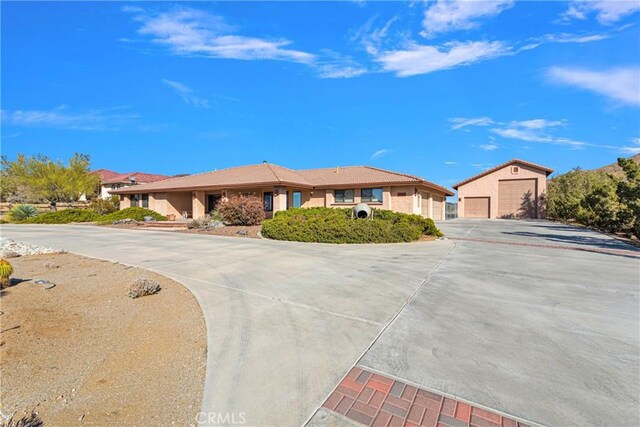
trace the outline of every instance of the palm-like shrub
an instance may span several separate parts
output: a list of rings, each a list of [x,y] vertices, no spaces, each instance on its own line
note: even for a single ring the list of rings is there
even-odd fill
[[[13,206],[10,210],[8,214],[10,220],[14,222],[20,222],[38,216],[39,212],[36,207],[26,204],[18,204]]]

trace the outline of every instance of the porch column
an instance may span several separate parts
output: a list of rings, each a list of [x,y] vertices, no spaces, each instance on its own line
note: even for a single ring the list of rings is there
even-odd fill
[[[441,211],[441,219],[444,220],[446,219],[446,196],[443,196],[442,198]]]
[[[273,212],[282,211],[287,209],[287,200],[286,193],[287,191],[285,187],[274,187],[273,196]]]
[[[421,215],[421,197],[419,192],[416,187],[415,189],[414,187],[413,202],[413,214]]]
[[[205,195],[204,191],[196,191],[192,193],[192,217],[195,219],[201,218],[205,216]]]
[[[149,204],[148,209],[156,211],[155,202],[155,193],[149,193],[148,198],[148,200]]]
[[[127,194],[123,195],[120,195],[120,208],[121,210],[124,209],[131,207],[131,196]]]
[[[383,204],[382,209],[388,210],[392,210],[392,204],[391,187],[383,187]]]

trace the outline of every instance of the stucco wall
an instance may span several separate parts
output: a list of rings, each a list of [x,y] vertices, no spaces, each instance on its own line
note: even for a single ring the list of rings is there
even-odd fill
[[[506,166],[503,168],[463,185],[458,188],[458,216],[464,218],[464,199],[467,197],[490,197],[490,218],[498,218],[498,202],[499,180],[527,179],[537,179],[537,192],[536,197],[546,194],[546,172],[532,167],[520,164]],[[518,166],[519,170],[517,174],[512,173],[512,166]],[[537,214],[541,218],[544,214],[543,210]]]

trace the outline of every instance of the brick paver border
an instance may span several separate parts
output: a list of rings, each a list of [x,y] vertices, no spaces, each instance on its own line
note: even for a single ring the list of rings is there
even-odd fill
[[[516,246],[533,247],[569,250],[590,252],[629,256],[640,257],[640,249],[636,250],[613,249],[589,247],[571,246],[561,245],[539,244],[530,243],[514,242],[499,240],[491,240],[476,238],[454,237],[450,237],[451,240],[458,241],[466,241],[484,243],[499,244]]]
[[[530,427],[521,422],[487,410],[419,388],[367,370],[361,367],[355,366],[322,405],[325,409],[338,413],[358,423],[372,427],[395,427],[399,426],[418,427]]]

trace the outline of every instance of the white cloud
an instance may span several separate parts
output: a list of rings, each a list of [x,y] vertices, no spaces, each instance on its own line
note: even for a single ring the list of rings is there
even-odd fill
[[[553,43],[576,43],[580,44],[587,43],[604,40],[610,38],[610,36],[606,34],[590,34],[582,35],[566,33],[561,33],[557,34],[548,34],[542,37],[541,40],[546,42]]]
[[[595,14],[596,18],[601,24],[608,25],[614,24],[624,17],[635,13],[640,10],[640,3],[636,1],[591,0],[589,1],[574,1],[564,13],[561,18],[566,21],[576,19],[583,20],[587,19],[590,14]]]
[[[168,47],[174,54],[189,56],[201,56],[213,58],[225,58],[243,60],[275,60],[288,61],[308,64],[314,61],[315,55],[302,51],[286,48],[293,43],[285,39],[274,39],[250,37],[235,34],[235,27],[228,25],[222,17],[212,15],[202,11],[188,8],[181,8],[173,11],[156,14],[151,14],[141,11],[134,11],[136,21],[140,23],[138,32],[142,35],[151,37],[152,42]]]
[[[388,149],[381,149],[376,151],[371,155],[371,159],[376,159],[382,157],[392,151]]]
[[[445,161],[444,164],[447,165],[455,165],[459,163],[455,161],[454,161]]]
[[[599,71],[590,70],[578,68],[558,67],[552,67],[547,71],[547,75],[553,82],[563,84],[574,86],[600,94],[625,104],[640,105],[640,68],[636,67],[622,67]]]
[[[322,78],[350,78],[359,76],[368,72],[368,69],[348,56],[326,49],[321,51],[322,55],[322,59],[318,59],[314,67],[316,68],[318,76]]]
[[[479,25],[478,20],[484,18],[495,16],[514,5],[514,1],[509,0],[503,1],[490,1],[439,0],[429,5],[425,11],[423,26],[424,30],[421,34],[426,37],[431,37],[438,33],[460,30],[464,30],[473,28]]]
[[[482,150],[489,151],[493,151],[499,148],[499,145],[492,143],[488,143],[490,144],[484,144],[479,146]]]
[[[621,149],[622,152],[632,154],[640,154],[640,138],[631,138],[630,141],[632,145],[623,147]]]
[[[139,118],[138,114],[117,112],[128,109],[125,107],[121,107],[109,109],[95,109],[82,112],[68,112],[64,105],[51,110],[16,110],[11,112],[6,110],[2,110],[2,121],[15,126],[32,127],[48,127],[64,129],[91,131],[97,131],[116,130],[134,120]]]
[[[494,58],[509,53],[510,49],[500,42],[450,42],[441,46],[421,45],[411,42],[404,50],[387,51],[383,52],[375,59],[382,64],[385,71],[391,71],[402,77],[431,73],[436,71],[470,65],[474,63]]]
[[[480,117],[476,118],[452,118],[448,120],[453,123],[451,126],[451,130],[456,130],[461,129],[468,126],[488,126],[494,123],[492,119],[488,117]]]
[[[167,79],[163,79],[162,83],[171,88],[175,90],[180,96],[185,104],[186,104],[198,107],[202,107],[209,108],[209,100],[199,97],[194,94],[192,89],[182,83],[176,81],[172,81]]]
[[[555,120],[555,121],[543,119],[531,119],[533,120],[515,121],[511,121],[509,125],[516,127],[520,127],[530,129],[542,129],[559,126],[565,126],[568,122],[565,120]]]

